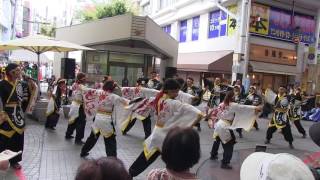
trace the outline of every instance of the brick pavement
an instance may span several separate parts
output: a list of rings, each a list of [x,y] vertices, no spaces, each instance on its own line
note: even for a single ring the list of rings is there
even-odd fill
[[[67,125],[67,120],[61,119],[58,124],[56,131],[49,130],[45,130],[43,126],[43,122],[37,122],[28,120],[25,135],[25,150],[23,156],[23,171],[27,179],[34,180],[72,180],[80,163],[85,159],[79,157],[81,146],[75,145],[73,141],[68,141],[64,139],[64,135]],[[137,121],[135,127],[129,132],[127,136],[117,135],[118,156],[125,164],[128,168],[142,150],[142,143],[144,135],[142,129],[141,122]],[[198,169],[199,176],[204,179],[219,180],[225,178],[219,178],[211,174],[222,174],[219,170],[213,170],[218,166],[217,163],[208,160],[212,142],[212,130],[208,129],[204,121],[202,124],[201,141],[202,155],[200,161],[192,170],[196,172]],[[254,148],[256,144],[263,143],[264,138],[268,121],[263,119],[259,123],[261,130],[244,133],[244,138],[236,140],[238,141],[235,147],[235,157],[233,161],[238,161],[235,163],[241,163],[237,155],[243,151]],[[310,139],[302,139],[295,128],[296,127],[292,127],[295,140],[294,144],[297,150],[289,152],[295,154],[300,154],[307,151],[317,151],[318,147],[312,143]],[[289,151],[287,146],[281,134],[275,133],[272,143],[268,148],[272,148],[272,152],[278,152]],[[98,158],[105,155],[103,140],[101,137],[98,142],[91,152],[88,158]],[[135,179],[145,179],[147,173],[153,168],[165,167],[160,158],[139,176]],[[11,170],[1,179],[12,180],[16,179],[14,172]],[[89,136],[91,122],[86,125],[86,133],[85,137]],[[311,122],[302,122],[306,129],[310,128]],[[237,167],[236,169],[225,173],[232,173],[237,177],[238,171]],[[212,169],[204,167],[208,167],[212,166]]]

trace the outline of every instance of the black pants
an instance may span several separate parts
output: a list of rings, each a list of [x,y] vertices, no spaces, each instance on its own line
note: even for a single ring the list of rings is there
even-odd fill
[[[86,123],[86,117],[83,106],[81,105],[79,109],[79,115],[72,124],[69,124],[66,133],[66,137],[71,136],[73,134],[74,130],[76,130],[76,134],[75,141],[81,141],[84,136],[85,127]]]
[[[285,140],[291,144],[293,142],[293,138],[290,125],[289,122],[285,127],[281,129],[282,131],[283,137],[284,135]],[[267,140],[271,140],[272,138],[273,133],[277,131],[277,127],[275,126],[271,126],[273,127],[269,127],[267,130],[266,138]]]
[[[45,125],[45,127],[56,127],[57,124],[60,116],[58,113],[54,112],[48,116],[47,117]]]
[[[301,124],[300,120],[297,120],[293,121],[295,126],[296,126],[297,129],[299,133],[303,134],[304,136],[306,134],[305,130]]]
[[[112,156],[116,157],[117,155],[117,149],[116,136],[114,135],[111,136],[107,138],[104,138],[105,147],[106,155],[108,156]],[[83,147],[82,148],[81,153],[83,154],[88,152],[93,148],[97,141],[100,135],[100,133],[95,134],[94,135],[93,130],[90,135],[86,141]]]
[[[129,175],[130,173],[131,177],[135,177],[139,175],[141,173],[146,169],[147,169],[149,165],[150,165],[159,157],[161,153],[158,151],[155,152],[148,160],[146,159],[143,150],[142,152],[134,162],[129,169]]]
[[[254,129],[259,129],[257,121],[255,119],[254,125],[252,125],[256,128]]]
[[[10,138],[6,137],[1,134],[0,137],[0,152],[4,151],[4,150],[8,149],[15,152],[22,151],[23,151],[24,141],[24,133],[20,134],[16,133]],[[21,161],[22,159],[22,154],[19,155],[9,160],[10,164],[13,165]]]
[[[151,118],[149,115],[147,118],[142,121],[145,135],[145,139],[146,139],[150,136],[151,132]],[[133,127],[137,119],[136,118],[134,119],[129,123],[127,127],[123,132],[125,134]]]
[[[234,145],[235,143],[235,136],[232,130],[230,130],[230,132],[232,139],[228,142],[224,144],[221,141],[220,137],[216,137],[216,139],[213,144],[211,152],[211,156],[214,157],[218,155],[218,149],[219,151],[220,142],[222,145],[224,150],[223,154],[223,158],[221,162],[224,164],[229,164],[232,158]]]

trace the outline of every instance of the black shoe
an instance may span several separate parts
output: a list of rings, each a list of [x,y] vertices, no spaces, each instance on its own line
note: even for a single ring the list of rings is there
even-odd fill
[[[218,158],[218,156],[216,155],[211,155],[210,160],[217,160]]]
[[[228,164],[226,164],[222,163],[220,167],[223,169],[230,169],[228,170],[233,169],[231,168],[233,167]]]
[[[254,128],[257,130],[255,131],[259,131],[259,127]]]
[[[308,136],[305,134],[303,134],[302,138],[306,138]]]
[[[77,145],[82,145],[86,143],[81,140],[76,140],[75,143]]]
[[[80,157],[85,157],[89,155],[89,153],[87,152],[85,153],[81,152]]]
[[[201,128],[202,127],[198,126],[197,129],[200,133],[201,132]]]
[[[264,144],[265,143],[266,144],[270,144],[270,140],[265,140]]]
[[[66,134],[65,139],[71,139],[75,137],[71,135],[69,135],[67,136]]]
[[[289,147],[290,149],[294,149],[294,147],[292,143],[289,143]]]
[[[239,138],[243,138],[243,137],[242,133],[239,133]]]
[[[56,130],[55,127],[47,127],[47,128],[52,130]]]

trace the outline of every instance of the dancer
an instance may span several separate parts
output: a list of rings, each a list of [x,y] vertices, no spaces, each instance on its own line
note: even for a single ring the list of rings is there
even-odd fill
[[[151,132],[151,120],[150,111],[144,111],[144,106],[145,108],[147,103],[148,105],[149,100],[148,98],[156,96],[156,94],[160,92],[158,90],[145,88],[142,85],[142,79],[138,79],[137,82],[136,87],[127,87],[121,88],[122,94],[122,96],[132,101],[131,102],[130,104],[136,101],[141,101],[136,103],[132,108],[132,112],[136,114],[131,116],[131,117],[122,129],[123,136],[124,135],[126,135],[129,130],[133,127],[137,119],[141,120],[143,125],[145,135],[145,139],[146,139],[150,136]]]
[[[15,152],[23,151],[24,141],[24,135],[25,121],[22,110],[21,105],[23,95],[21,82],[19,80],[21,77],[21,71],[19,66],[14,63],[9,63],[5,69],[6,74],[6,78],[0,82],[0,144],[0,152],[8,149]],[[21,165],[19,163],[22,159],[22,154],[21,154],[11,159],[10,160],[10,165],[15,169],[21,169]]]
[[[234,96],[233,101],[238,104],[244,104],[244,100],[245,100],[244,96],[242,95],[240,86],[236,85],[234,87]],[[239,138],[243,138],[242,131],[242,129],[241,128],[237,128],[236,131],[239,135]]]
[[[302,116],[301,113],[301,105],[302,103],[301,90],[300,88],[296,88],[293,94],[290,95],[290,102],[289,115],[289,119],[293,122],[300,134],[302,134],[302,138],[306,138],[306,132],[302,125],[301,126],[301,121],[300,121]]]
[[[163,90],[158,94],[153,103],[153,108],[156,113],[156,124],[153,130],[151,135],[145,140],[144,145],[144,149],[137,158],[134,162],[129,169],[129,172],[132,177],[134,177],[138,175],[142,172],[151,164],[157,159],[160,154],[163,141],[166,135],[170,129],[177,126],[182,127],[191,127],[203,118],[202,112],[190,105],[182,103],[179,101],[174,99],[178,94],[180,87],[179,83],[173,79],[167,79],[163,86]]]
[[[194,79],[190,77],[188,77],[184,87],[182,89],[183,92],[186,93],[187,93],[195,97],[193,101],[192,100],[192,105],[195,106],[199,106],[201,101],[201,89],[200,89],[194,85]],[[194,126],[196,126],[198,131],[201,131],[201,128],[200,123],[198,123]]]
[[[214,160],[218,159],[218,152],[220,144],[221,143],[224,150],[223,154],[223,158],[221,162],[221,168],[226,169],[232,169],[232,166],[230,166],[230,161],[232,157],[234,145],[236,143],[236,139],[234,134],[230,127],[234,120],[235,120],[238,113],[242,114],[245,113],[245,117],[246,121],[254,121],[255,117],[250,116],[261,110],[261,107],[249,106],[245,105],[241,105],[232,102],[234,97],[234,91],[229,91],[226,95],[224,101],[216,108],[213,111],[208,122],[210,128],[214,128],[214,138],[215,140],[212,147],[210,160]]]
[[[45,128],[52,129],[50,130],[55,130],[55,128],[58,122],[60,116],[59,114],[60,106],[61,108],[62,97],[66,91],[66,81],[67,80],[59,78],[61,79],[58,79],[57,84],[52,93],[51,92],[51,97],[50,97],[46,113],[47,119],[46,118]]]
[[[86,81],[86,76],[84,73],[80,72],[77,74],[76,81],[72,87],[72,96],[73,100],[70,107],[69,118],[69,122],[67,130],[65,136],[66,139],[71,139],[75,137],[71,135],[73,134],[74,130],[76,130],[75,144],[82,145],[83,143],[82,138],[84,137],[84,133],[86,122],[86,115],[84,111],[82,89],[86,87],[84,85]]]
[[[267,130],[265,144],[269,144],[272,137],[273,133],[277,131],[277,129],[281,129],[283,135],[285,139],[289,144],[289,146],[292,150],[294,148],[293,143],[292,145],[293,140],[288,114],[289,106],[289,102],[288,98],[286,94],[286,90],[284,86],[280,86],[278,92],[278,94],[275,99],[273,105],[274,103],[274,113],[272,118],[269,124],[269,126]],[[271,91],[270,89],[266,89],[267,93]]]
[[[100,134],[104,137],[105,149],[107,156],[117,156],[117,150],[116,137],[114,125],[115,121],[114,117],[112,116],[114,109],[120,106],[124,106],[128,104],[127,100],[113,93],[113,92],[117,85],[111,80],[109,80],[104,83],[103,87],[103,91],[99,90],[88,90],[92,92],[93,96],[96,96],[98,100],[97,107],[97,112],[95,116],[95,120],[92,126],[91,134],[87,139],[83,147],[82,148],[80,156],[84,157],[89,155],[89,151],[93,148],[99,138]],[[117,117],[117,115],[114,116]]]
[[[262,105],[262,100],[261,95],[260,97],[257,93],[256,87],[255,86],[251,86],[249,89],[249,94],[246,98],[244,104],[247,105],[259,106]],[[259,130],[258,124],[256,120],[254,123],[255,130]]]
[[[227,91],[232,89],[222,83],[220,78],[215,78],[214,85],[212,90],[210,99],[208,104],[210,109],[216,107],[223,101]]]

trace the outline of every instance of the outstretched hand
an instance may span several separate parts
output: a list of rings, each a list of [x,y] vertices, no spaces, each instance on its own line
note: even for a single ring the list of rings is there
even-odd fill
[[[255,109],[255,113],[257,114],[262,111],[263,107],[264,106],[257,106]]]

